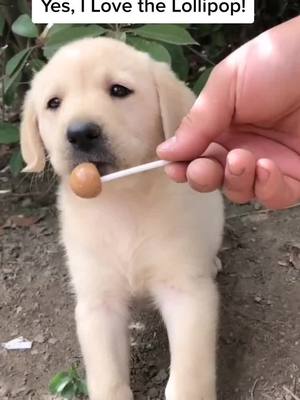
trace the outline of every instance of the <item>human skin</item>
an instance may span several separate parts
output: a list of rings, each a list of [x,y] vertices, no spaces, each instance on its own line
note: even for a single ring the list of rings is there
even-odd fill
[[[183,120],[174,137],[160,145],[157,152],[160,158],[175,162],[165,168],[169,177],[178,182],[188,181],[193,188],[201,192],[209,192],[221,187],[229,199],[238,203],[245,203],[255,198],[267,207],[278,209],[287,207],[300,201],[300,21],[300,16],[263,33],[234,52],[214,68],[207,84],[188,115]]]

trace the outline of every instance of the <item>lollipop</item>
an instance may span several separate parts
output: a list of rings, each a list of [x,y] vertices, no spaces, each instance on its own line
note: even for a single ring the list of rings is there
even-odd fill
[[[153,169],[163,167],[171,162],[160,160],[156,161],[134,167],[107,175],[102,178],[95,165],[91,163],[82,163],[75,167],[70,176],[70,185],[73,192],[79,197],[89,199],[97,197],[101,193],[102,189],[102,183],[107,182],[124,177],[132,175],[138,173],[148,171]]]
[[[70,176],[70,185],[73,192],[78,196],[82,198],[87,198],[85,199],[93,198],[97,196],[101,193],[102,188],[102,184],[100,175],[95,165],[91,163],[83,163],[76,166],[73,170]]]

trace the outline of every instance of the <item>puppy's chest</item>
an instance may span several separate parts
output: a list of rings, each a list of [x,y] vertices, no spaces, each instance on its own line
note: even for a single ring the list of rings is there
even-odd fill
[[[159,245],[161,237],[168,227],[168,218],[158,205],[159,203],[147,202],[142,198],[131,201],[127,201],[101,202],[100,204],[96,202],[92,202],[86,207],[73,205],[70,207],[64,207],[62,214],[62,226],[64,234],[64,238],[67,246],[71,236],[73,239],[73,244],[96,256],[100,262],[117,265],[116,267],[124,269],[128,268],[132,269],[136,263],[141,264],[141,260],[147,259],[146,255],[149,249]]]

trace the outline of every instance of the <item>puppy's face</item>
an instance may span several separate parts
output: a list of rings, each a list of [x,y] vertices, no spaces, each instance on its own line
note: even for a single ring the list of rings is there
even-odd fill
[[[28,171],[39,171],[43,169],[45,161],[45,149],[57,174],[61,176],[68,174],[75,165],[86,161],[93,162],[99,169],[102,175],[114,171],[149,161],[155,158],[155,148],[165,137],[173,134],[182,117],[192,104],[193,97],[185,86],[176,79],[167,66],[153,61],[146,55],[118,41],[100,38],[83,40],[67,46],[58,52],[44,69],[35,77],[25,102],[23,119],[21,127],[21,144]],[[175,104],[180,103],[180,112]]]

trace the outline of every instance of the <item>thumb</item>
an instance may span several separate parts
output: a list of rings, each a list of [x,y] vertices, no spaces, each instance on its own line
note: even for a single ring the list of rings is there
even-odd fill
[[[189,113],[183,120],[174,137],[158,146],[157,152],[159,157],[166,160],[175,161],[188,161],[199,157],[213,140],[225,130],[229,127],[234,113],[236,92],[236,69],[234,63],[230,63],[227,58],[214,69],[206,85]]]

